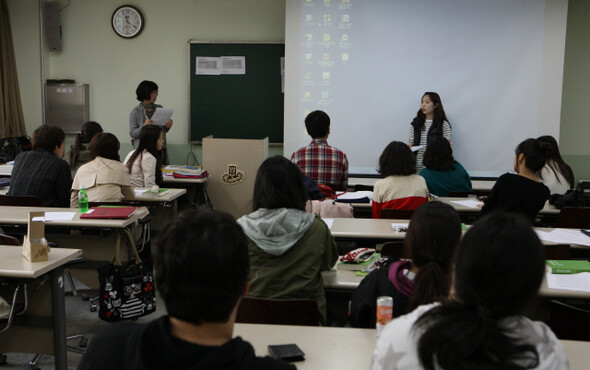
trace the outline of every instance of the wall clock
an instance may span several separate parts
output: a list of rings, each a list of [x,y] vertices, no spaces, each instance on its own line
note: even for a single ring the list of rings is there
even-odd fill
[[[113,29],[118,36],[128,39],[133,38],[139,35],[143,29],[145,22],[142,13],[135,7],[128,5],[124,5],[117,8],[113,13],[111,22]]]

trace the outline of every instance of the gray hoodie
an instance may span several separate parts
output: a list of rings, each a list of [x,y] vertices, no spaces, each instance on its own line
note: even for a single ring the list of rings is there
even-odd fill
[[[242,217],[236,221],[241,225],[246,235],[260,248],[271,255],[280,256],[290,249],[305,233],[310,227],[315,219],[315,215],[299,210],[286,208],[270,209],[262,208],[250,214]]]

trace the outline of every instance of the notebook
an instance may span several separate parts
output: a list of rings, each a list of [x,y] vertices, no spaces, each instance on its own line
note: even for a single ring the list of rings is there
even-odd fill
[[[123,219],[127,218],[134,213],[137,209],[137,207],[92,207],[89,211],[85,213],[80,216],[81,219]]]

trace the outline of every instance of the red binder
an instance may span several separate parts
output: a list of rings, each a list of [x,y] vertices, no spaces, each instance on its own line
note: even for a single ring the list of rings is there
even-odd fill
[[[85,213],[80,216],[81,219],[123,219],[127,218],[131,215],[136,211],[137,207],[91,207],[91,212]]]

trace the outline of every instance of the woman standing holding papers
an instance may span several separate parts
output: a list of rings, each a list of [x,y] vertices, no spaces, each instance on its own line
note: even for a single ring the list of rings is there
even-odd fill
[[[441,136],[451,142],[452,138],[452,129],[450,124],[447,120],[440,96],[435,92],[425,92],[421,100],[421,104],[416,116],[411,124],[409,134],[409,146],[425,146],[417,152],[417,166],[418,170],[423,169],[422,159],[427,145],[436,137]]]
[[[140,104],[133,109],[129,116],[129,124],[130,134],[134,148],[138,148],[138,141],[140,132],[142,127],[147,125],[151,125],[154,123],[151,119],[157,108],[162,108],[162,106],[155,103],[158,96],[158,85],[151,81],[143,80],[138,86],[136,90],[136,97]],[[162,161],[164,165],[170,164],[167,152],[166,139],[166,134],[173,125],[173,121],[170,119],[162,126],[160,126],[164,134],[163,138],[164,142],[162,150]]]

